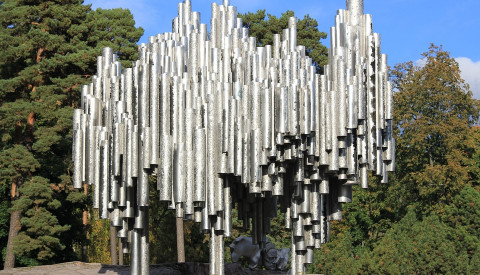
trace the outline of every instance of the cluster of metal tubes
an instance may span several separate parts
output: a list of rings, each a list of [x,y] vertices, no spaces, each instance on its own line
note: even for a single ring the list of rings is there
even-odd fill
[[[132,67],[123,70],[112,49],[106,47],[98,58],[97,75],[82,89],[81,108],[73,111],[74,139],[73,151],[75,188],[82,188],[83,182],[93,186],[93,207],[99,209],[101,218],[109,218],[118,231],[125,253],[131,251],[131,274],[149,274],[148,232],[149,180],[156,177],[160,201],[167,201],[178,217],[199,222],[202,230],[210,235],[210,274],[223,274],[223,237],[232,235],[232,208],[236,207],[246,229],[252,229],[253,241],[262,245],[270,231],[270,220],[277,215],[277,204],[285,214],[285,226],[292,231],[291,274],[303,274],[306,264],[313,262],[313,250],[328,240],[330,221],[342,219],[341,205],[352,200],[352,185],[360,184],[364,188],[368,188],[368,170],[387,182],[387,171],[394,171],[394,140],[392,136],[392,89],[389,81],[386,55],[380,54],[380,36],[372,31],[371,15],[363,15],[363,0],[347,0],[347,10],[340,10],[331,31],[331,48],[329,52],[329,63],[322,74],[317,73],[312,59],[307,56],[305,46],[297,45],[297,18],[290,18],[289,27],[273,37],[273,45],[258,47],[255,37],[249,37],[235,8],[225,0],[223,5],[213,4],[209,33],[198,12],[191,12],[191,2],[187,0],[178,5],[178,16],[173,21],[173,31],[155,36],[139,47],[139,58]]]

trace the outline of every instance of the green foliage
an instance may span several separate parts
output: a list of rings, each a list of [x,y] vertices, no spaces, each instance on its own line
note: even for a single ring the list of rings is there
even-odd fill
[[[8,240],[9,220],[9,214],[8,209],[10,208],[9,197],[9,186],[0,184],[0,269],[3,269],[4,258],[5,254],[6,244]]]
[[[309,272],[321,272],[325,274],[471,274],[479,271],[478,252],[479,244],[478,239],[472,242],[473,246],[466,246],[464,242],[466,236],[470,239],[479,233],[474,233],[470,235],[465,235],[463,229],[441,221],[447,217],[440,217],[435,214],[431,214],[423,219],[418,218],[414,208],[410,207],[405,217],[394,225],[374,244],[372,249],[358,245],[354,246],[354,239],[351,235],[352,230],[346,230],[333,235],[331,242],[324,245],[320,251],[316,252],[315,264],[309,267]],[[463,216],[462,219],[469,219],[471,216]]]
[[[338,232],[340,233],[332,235],[332,241],[322,246],[320,250],[315,250],[315,263],[308,266],[308,273],[316,273],[321,272],[324,274],[355,274],[359,273],[360,264],[358,260],[358,256],[353,252],[354,248],[353,241],[349,231]]]
[[[467,268],[467,274],[479,274],[480,272],[480,247],[477,247],[477,248],[474,254],[470,260],[470,262]]]
[[[291,248],[291,230],[285,229],[285,216],[283,212],[279,208],[277,211],[277,216],[272,219],[270,223],[270,234],[267,235],[267,237],[271,243],[273,243],[277,249],[286,248]]]
[[[473,260],[474,255],[478,255],[480,247],[480,192],[470,186],[466,186],[454,199],[452,204],[445,207],[445,211],[442,215],[443,222],[454,229],[456,237],[453,240],[457,249],[466,251],[469,256],[469,260]]]
[[[14,182],[21,188],[20,197],[15,203],[15,208],[23,211],[22,230],[15,242],[20,245],[15,249],[19,263],[25,265],[74,260],[79,257],[73,249],[84,240],[81,230],[81,210],[85,201],[83,194],[73,190],[70,178],[72,111],[79,104],[80,86],[89,82],[89,77],[96,72],[96,59],[101,53],[101,49],[106,46],[112,47],[127,67],[138,57],[136,43],[143,33],[143,29],[135,27],[132,14],[127,10],[119,9],[94,11],[80,1],[2,0],[0,15],[0,118],[0,184],[5,191]],[[52,225],[52,230],[38,230],[37,222]],[[28,193],[31,188],[51,189],[41,194]],[[0,242],[1,250],[6,242]],[[32,240],[32,245],[26,246]]]
[[[453,230],[443,223],[440,220],[435,214],[427,217],[423,220],[418,220],[414,211],[412,207],[405,217],[390,230],[386,234],[377,245],[373,251],[366,268],[368,274],[465,274],[468,263],[468,257],[466,251],[462,248],[457,254],[455,244],[452,240],[454,236]]]
[[[294,12],[289,10],[288,10],[279,17],[270,14],[266,14],[265,10],[259,10],[255,13],[250,12],[243,14],[239,13],[239,17],[243,19],[243,25],[249,29],[249,35],[257,38],[257,42],[258,46],[273,45],[273,35],[278,34],[282,35],[283,29],[287,29],[289,18],[294,16]],[[315,64],[319,73],[323,66],[327,64],[328,60],[327,61],[328,50],[325,46],[321,44],[320,40],[326,38],[327,34],[318,30],[318,22],[307,14],[303,19],[297,20],[297,44],[302,45],[306,47],[306,54],[311,57]]]
[[[450,203],[452,199],[467,184],[471,184],[472,167],[475,167],[478,174],[478,165],[472,159],[474,152],[478,150],[478,144],[474,137],[472,126],[479,121],[479,104],[472,96],[468,86],[460,76],[459,63],[440,47],[432,45],[423,56],[426,64],[422,67],[416,66],[411,62],[397,65],[392,72],[392,80],[397,91],[394,96],[394,119],[396,126],[397,171],[391,194],[397,197],[400,201],[396,207],[402,207],[415,202],[421,211],[437,211],[445,204]]]
[[[11,147],[0,152],[0,182],[2,185],[6,185],[11,182],[19,180],[22,178],[26,177],[37,170],[40,166],[38,162],[33,155],[25,146],[19,145],[15,145]]]
[[[150,180],[150,210],[149,214],[150,232],[150,259],[152,263],[178,262],[177,261],[176,219],[174,210],[168,209],[167,202],[159,202],[158,192],[156,188],[156,177],[152,176]],[[208,237],[202,233],[200,229],[200,225],[190,220],[184,220],[184,240],[185,258],[187,262],[208,262],[209,257],[208,250]]]
[[[86,22],[89,34],[85,36],[85,38],[89,46],[97,48],[111,47],[121,61],[123,66],[128,67],[132,67],[132,61],[138,60],[137,42],[144,32],[141,27],[137,28],[134,26],[135,22],[131,13],[128,9],[123,9],[119,8],[113,9],[103,9],[99,8],[94,12],[90,12],[87,17]],[[95,62],[97,56],[88,56]]]
[[[61,207],[61,201],[54,199],[54,193],[47,179],[35,175],[31,180],[24,183],[20,189],[20,199],[15,200],[11,211],[21,211],[24,215],[21,220],[22,227],[26,229],[21,231],[15,240],[14,251],[19,256],[43,263],[54,263],[53,259],[65,248],[60,239],[61,234],[69,229],[70,225],[61,225],[53,212]]]
[[[87,257],[89,262],[104,263],[111,263],[110,250],[110,246],[109,242],[110,238],[110,224],[109,220],[99,219],[98,210],[91,209],[91,214],[89,218],[87,235],[88,241]]]

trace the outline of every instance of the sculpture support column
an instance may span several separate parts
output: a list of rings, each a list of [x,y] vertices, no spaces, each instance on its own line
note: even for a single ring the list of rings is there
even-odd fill
[[[176,217],[176,223],[177,243],[177,260],[180,264],[185,262],[185,258],[184,239],[184,227],[183,218],[181,217]]]

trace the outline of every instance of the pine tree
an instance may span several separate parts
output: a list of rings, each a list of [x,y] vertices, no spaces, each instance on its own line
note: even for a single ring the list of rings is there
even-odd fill
[[[9,215],[8,211],[9,207],[9,200],[8,189],[7,185],[0,185],[0,245],[0,269],[3,269],[4,257],[6,250],[6,244],[8,240],[9,222]]]
[[[133,60],[137,58],[136,43],[143,33],[142,28],[135,28],[131,12],[122,9],[93,11],[90,7],[77,0],[49,1],[33,0],[6,0],[1,2],[0,15],[0,118],[0,185],[9,189],[11,205],[9,234],[4,268],[11,268],[16,263],[12,244],[16,243],[15,254],[22,255],[23,264],[42,263],[64,260],[75,256],[72,245],[80,240],[81,226],[81,204],[85,198],[80,192],[73,191],[70,178],[71,160],[71,133],[73,108],[78,106],[80,85],[87,83],[96,70],[96,58],[101,52],[102,47],[109,46],[123,59]],[[36,230],[39,222],[52,227],[52,230]],[[30,240],[40,241],[34,246],[30,246]]]

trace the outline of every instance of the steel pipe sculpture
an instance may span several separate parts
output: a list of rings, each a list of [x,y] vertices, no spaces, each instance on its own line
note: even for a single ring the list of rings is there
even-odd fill
[[[81,108],[74,111],[74,140],[73,151],[75,188],[81,188],[83,182],[93,186],[93,206],[99,209],[101,218],[109,218],[118,231],[125,253],[130,251],[132,274],[149,274],[148,232],[149,176],[156,175],[160,201],[168,201],[178,216],[199,222],[202,230],[210,234],[210,274],[223,274],[224,236],[232,236],[232,207],[236,206],[246,228],[252,228],[253,242],[263,245],[270,230],[270,220],[277,215],[277,202],[285,214],[285,227],[291,230],[292,238],[291,273],[303,274],[306,264],[313,262],[313,250],[328,240],[330,221],[342,219],[341,205],[352,200],[352,185],[359,184],[364,188],[368,188],[368,170],[387,182],[387,172],[394,170],[394,140],[392,136],[392,89],[389,81],[386,55],[380,53],[380,36],[372,31],[371,16],[363,14],[363,0],[347,0],[347,10],[340,10],[331,29],[331,48],[329,52],[329,65],[325,66],[323,74],[317,74],[312,60],[306,54],[305,46],[297,45],[297,18],[289,18],[289,28],[273,36],[273,44],[258,48],[256,38],[248,36],[235,7],[225,0],[223,5],[213,4],[209,33],[198,12],[191,12],[191,2],[187,0],[178,5],[178,17],[174,18],[172,32],[157,35],[139,47],[139,58],[132,67],[123,70],[112,49],[106,47],[98,58],[98,71],[90,84],[82,87]]]

